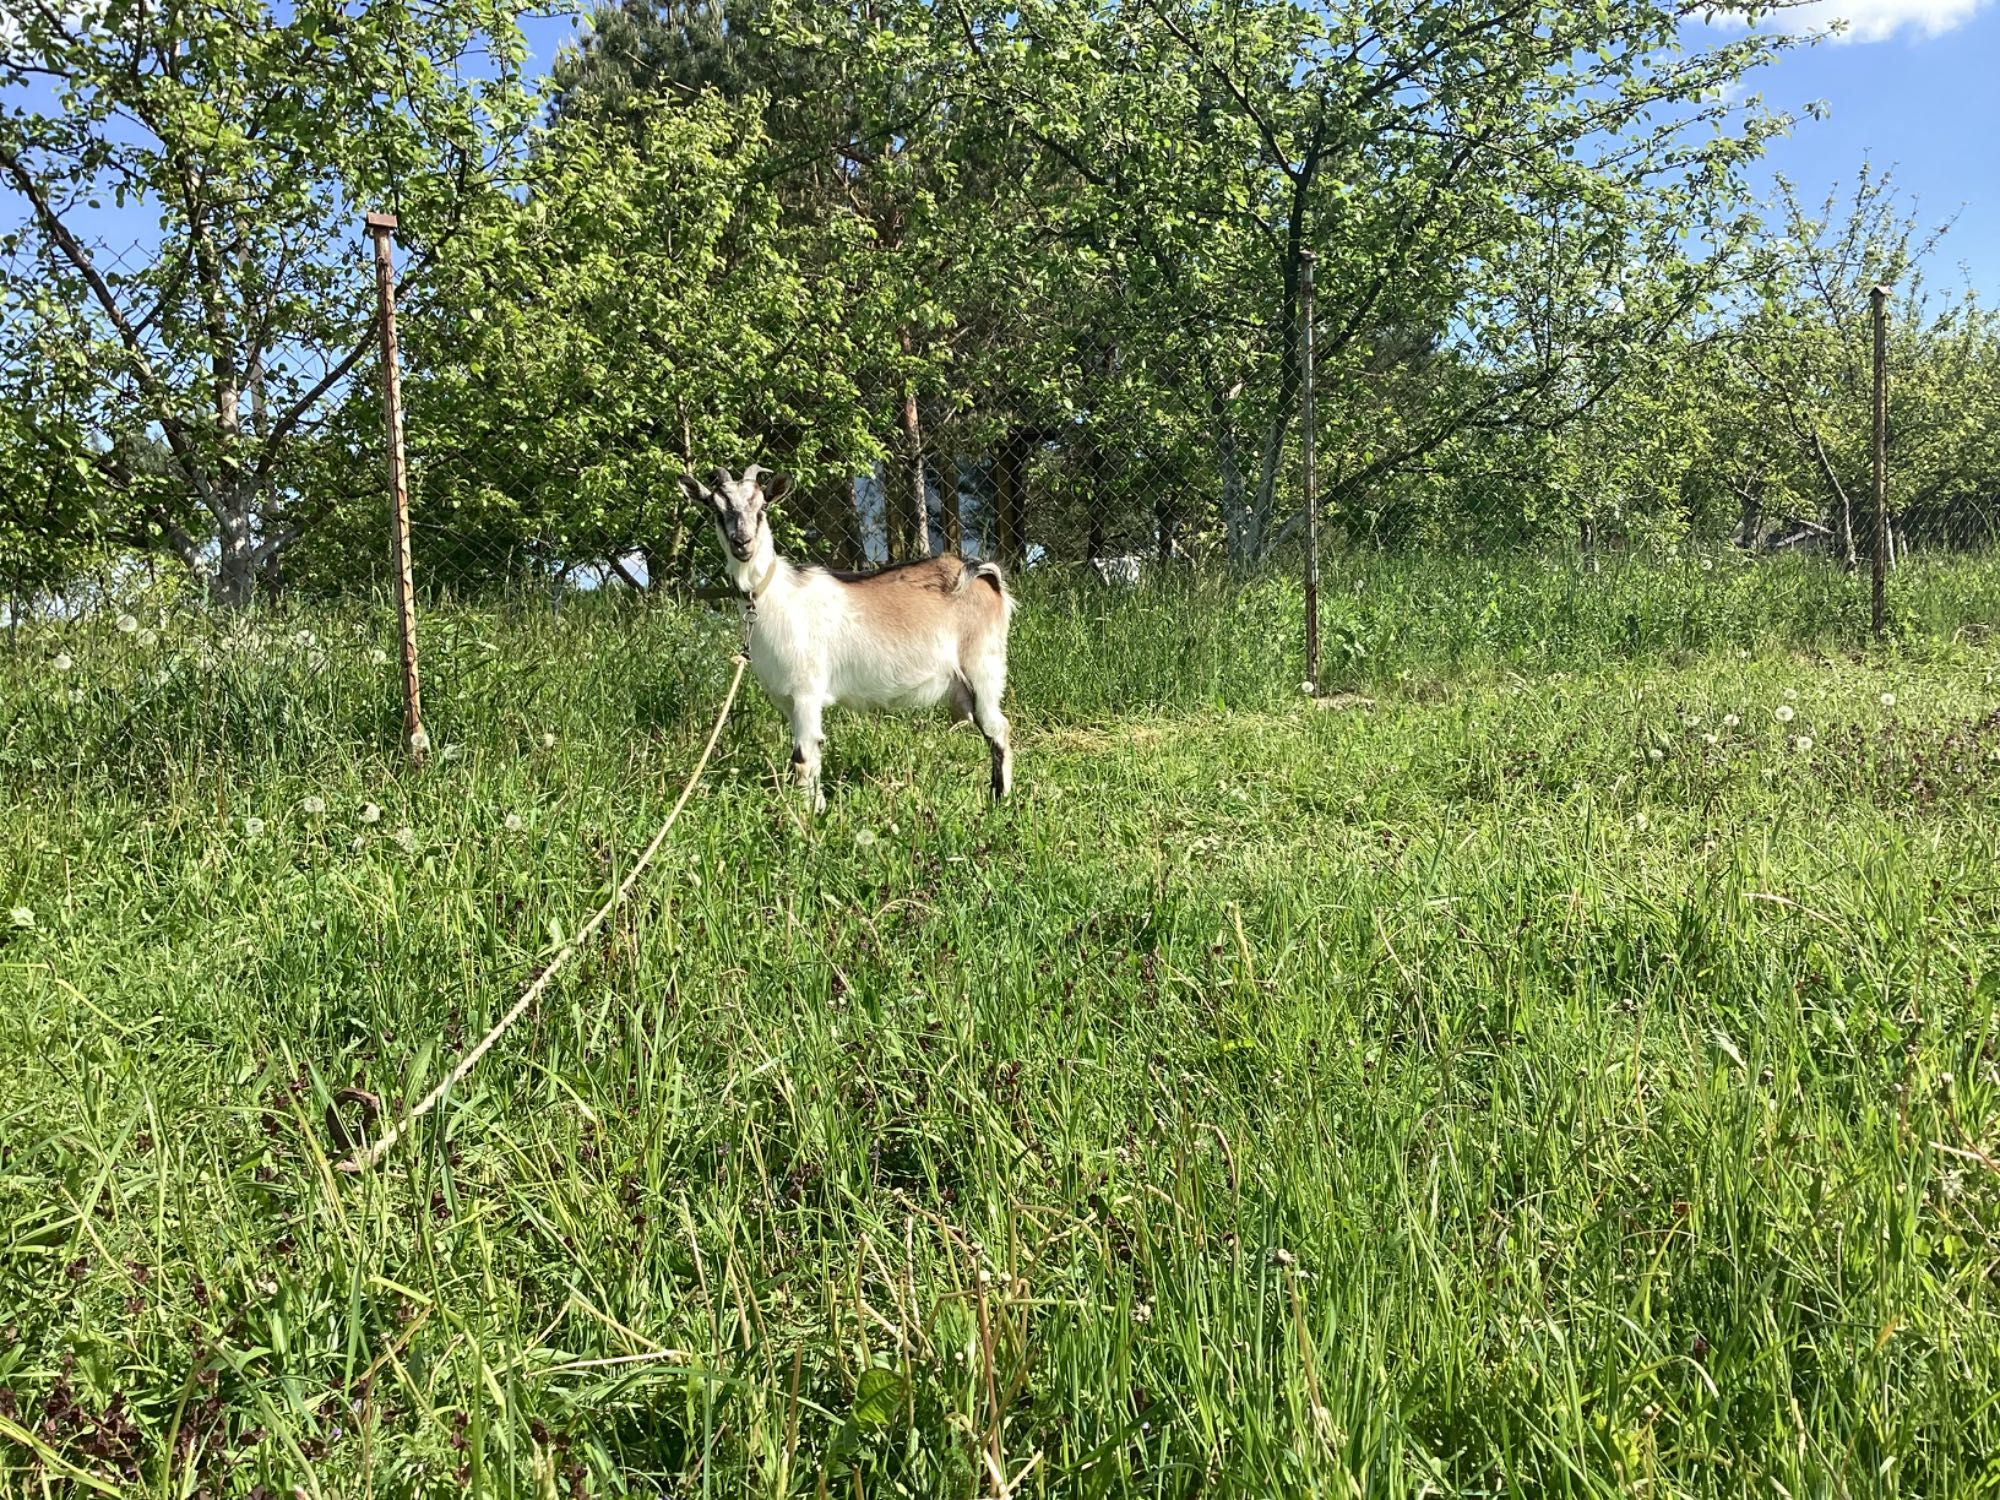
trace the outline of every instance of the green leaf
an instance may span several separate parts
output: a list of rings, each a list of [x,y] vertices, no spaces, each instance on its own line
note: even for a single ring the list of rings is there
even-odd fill
[[[899,1373],[886,1367],[876,1366],[865,1371],[859,1379],[850,1413],[851,1418],[858,1428],[879,1430],[889,1426],[903,1407],[906,1380]]]

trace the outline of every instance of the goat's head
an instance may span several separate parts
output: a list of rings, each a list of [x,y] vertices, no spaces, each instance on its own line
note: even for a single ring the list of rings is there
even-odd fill
[[[706,509],[715,521],[718,537],[729,556],[738,563],[752,562],[769,538],[768,506],[783,497],[790,487],[784,475],[774,475],[754,464],[745,469],[741,478],[732,478],[727,469],[719,465],[710,472],[710,484],[704,484],[691,474],[683,475],[681,482],[689,496]]]

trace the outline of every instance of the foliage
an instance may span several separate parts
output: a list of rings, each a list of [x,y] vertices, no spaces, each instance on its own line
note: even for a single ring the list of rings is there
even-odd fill
[[[1626,351],[1627,372],[1562,430],[1482,433],[1441,450],[1424,484],[1400,486],[1349,524],[1358,535],[1437,542],[1471,516],[1471,534],[1494,545],[1571,535],[1589,546],[1643,541],[1687,548],[1729,536],[1742,547],[1820,550],[1851,566],[1872,548],[1872,288],[1887,285],[1888,501],[1897,547],[1976,547],[1993,539],[2000,468],[2000,320],[1969,291],[1940,300],[1926,282],[1943,231],[1925,234],[1886,178],[1864,172],[1844,209],[1833,196],[1817,215],[1805,212],[1790,185],[1780,184],[1777,232],[1746,244],[1737,280],[1710,309]]]
[[[421,574],[463,585],[527,570],[543,574],[637,552],[654,581],[686,580],[693,566],[687,510],[676,479],[692,463],[761,458],[768,466],[788,435],[810,430],[848,462],[869,454],[870,432],[854,382],[855,310],[804,267],[832,251],[785,220],[766,173],[772,151],[754,113],[709,96],[682,108],[659,108],[634,130],[568,119],[537,138],[519,200],[495,198],[440,252],[403,320],[410,374],[404,386]],[[788,448],[782,457],[807,480],[821,477]],[[334,548],[327,583],[339,587],[347,566]]]
[[[1555,425],[1609,384],[1652,331],[1693,314],[1728,265],[1740,224],[1739,169],[1777,122],[1712,102],[1774,44],[1755,34],[1706,53],[1680,54],[1673,13],[1647,4],[1465,15],[1278,4],[1089,6],[1052,0],[1029,7],[956,7],[937,27],[964,35],[973,93],[999,130],[1028,134],[1074,176],[1048,212],[1110,262],[1126,320],[1112,333],[1122,356],[1153,346],[1152,367],[1179,372],[1178,404],[1208,416],[1229,555],[1252,561],[1282,534],[1276,494],[1297,399],[1294,358],[1302,256],[1317,252],[1329,502],[1359,497],[1470,429]]]
[[[781,462],[829,478],[881,457],[883,543],[890,557],[958,536],[957,491],[965,481],[988,508],[985,541],[1017,561],[1040,539],[1208,535],[1253,562],[1290,533],[1277,511],[1295,406],[1298,279],[1306,252],[1318,252],[1329,505],[1356,513],[1390,484],[1423,475],[1446,445],[1467,434],[1552,431],[1589,410],[1732,271],[1741,250],[1741,186],[1737,174],[1778,122],[1714,101],[1778,43],[1756,34],[1683,57],[1675,50],[1673,16],[1650,3],[1452,22],[1282,6],[709,6],[611,8],[554,75],[556,129],[533,193],[556,207],[546,245],[602,253],[593,224],[647,189],[563,184],[626,142],[644,168],[691,151],[685,177],[730,219],[742,195],[659,121],[712,108],[709,120],[761,121],[760,157],[744,161],[776,219],[759,219],[769,294],[749,293],[745,348],[794,341],[852,383],[854,406],[794,405],[795,423],[756,421],[755,400],[715,382],[739,458],[775,437]],[[542,530],[591,535],[600,499],[565,429],[598,427],[593,395],[569,391],[547,414],[551,463],[525,454],[524,497],[555,493],[540,475],[583,474],[576,516],[562,519],[527,501]],[[693,434],[693,420],[667,416],[692,351],[665,352],[635,385],[639,428]],[[578,325],[587,346],[620,341],[586,299],[548,310]],[[677,269],[612,247],[634,297]],[[470,343],[447,359],[466,389],[491,390],[489,357]],[[856,518],[817,500],[803,517],[823,539]],[[484,449],[463,421],[433,423],[442,440],[468,451]],[[799,312],[799,282],[825,293],[819,316]],[[551,349],[580,335],[544,320]],[[563,201],[589,202],[589,220],[563,218]]]
[[[1872,554],[1872,289],[1888,288],[1888,465],[1893,475],[1893,504],[1903,529],[1913,526],[1928,541],[1990,539],[2000,476],[2000,323],[1969,291],[1939,307],[1924,282],[1925,265],[1944,232],[1923,233],[1913,212],[1899,202],[1890,177],[1862,170],[1844,213],[1831,193],[1819,214],[1808,213],[1789,184],[1781,184],[1782,237],[1771,253],[1760,305],[1738,343],[1745,384],[1759,405],[1780,415],[1791,444],[1751,477],[1823,521],[1845,561]]]
[[[869,4],[619,0],[529,95],[510,18],[490,0],[265,10],[246,0],[161,11],[120,2],[99,17],[34,19],[7,44],[1,165],[29,220],[14,243],[0,328],[5,439],[38,476],[8,491],[0,543],[20,588],[57,587],[89,557],[166,543],[229,602],[281,586],[335,594],[381,583],[380,434],[364,262],[352,252],[355,209],[387,202],[402,214],[405,377],[419,578],[439,589],[605,578],[683,585],[700,571],[673,476],[686,464],[760,462],[800,477],[787,544],[837,564],[964,546],[1014,562],[1193,552],[1252,567],[1298,537],[1298,356],[1303,268],[1315,264],[1319,494],[1331,533],[1384,548],[1832,542],[1842,559],[1868,473],[1865,291],[1893,279],[1891,462],[1900,536],[1920,544],[1986,538],[2000,486],[2000,332],[1987,308],[1926,296],[1924,239],[1881,178],[1866,175],[1845,213],[1806,214],[1788,188],[1765,223],[1748,198],[1743,171],[1785,121],[1737,87],[1790,40],[1752,29],[1685,50],[1682,6],[1659,0],[1459,12],[1254,0],[869,0]],[[123,194],[163,214],[161,236],[115,267],[68,228]]]
[[[73,397],[50,421],[32,399],[10,404],[10,422],[49,470],[86,463],[94,511],[111,511],[124,533],[159,538],[228,603],[244,602],[267,567],[339,503],[340,492],[305,485],[294,463],[325,407],[373,344],[371,285],[356,249],[361,208],[394,208],[420,265],[481,193],[525,115],[512,10],[486,0],[417,5],[316,1],[276,8],[255,0],[164,7],[105,0],[92,6],[20,8],[0,58],[0,189],[12,194],[23,225],[6,239],[9,267],[0,286],[9,368],[28,360],[65,373]],[[128,255],[97,247],[91,217],[108,203],[154,209],[159,232]],[[166,445],[171,487],[132,474],[117,456],[120,439],[151,436]],[[475,82],[460,64],[475,51],[499,65]]]

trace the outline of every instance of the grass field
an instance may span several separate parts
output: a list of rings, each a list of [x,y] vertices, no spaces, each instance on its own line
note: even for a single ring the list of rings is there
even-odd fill
[[[434,763],[402,770],[379,612],[301,608],[230,627],[187,614],[18,628],[0,671],[0,1493],[900,1495],[1972,1495],[2000,1490],[2000,634],[2000,567],[1935,563],[1897,575],[1898,644],[1866,651],[1853,581],[1805,564],[1614,570],[1340,561],[1328,581],[1328,704],[1300,693],[1291,587],[1025,590],[1012,679],[1021,797],[989,809],[982,746],[964,732],[835,718],[823,820],[774,794],[786,747],[754,689],[642,894],[452,1098],[370,1177],[335,1176],[325,1105],[342,1085],[414,1100],[626,869],[677,791],[727,675],[728,619],[585,600],[567,613],[437,608],[423,618]]]

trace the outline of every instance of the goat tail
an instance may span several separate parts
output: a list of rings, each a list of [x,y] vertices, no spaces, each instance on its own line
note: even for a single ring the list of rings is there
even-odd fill
[[[1005,571],[999,564],[988,560],[967,559],[963,559],[956,591],[961,594],[971,589],[976,582],[983,580],[993,587],[1007,612],[1011,614],[1015,602],[1010,589]]]

